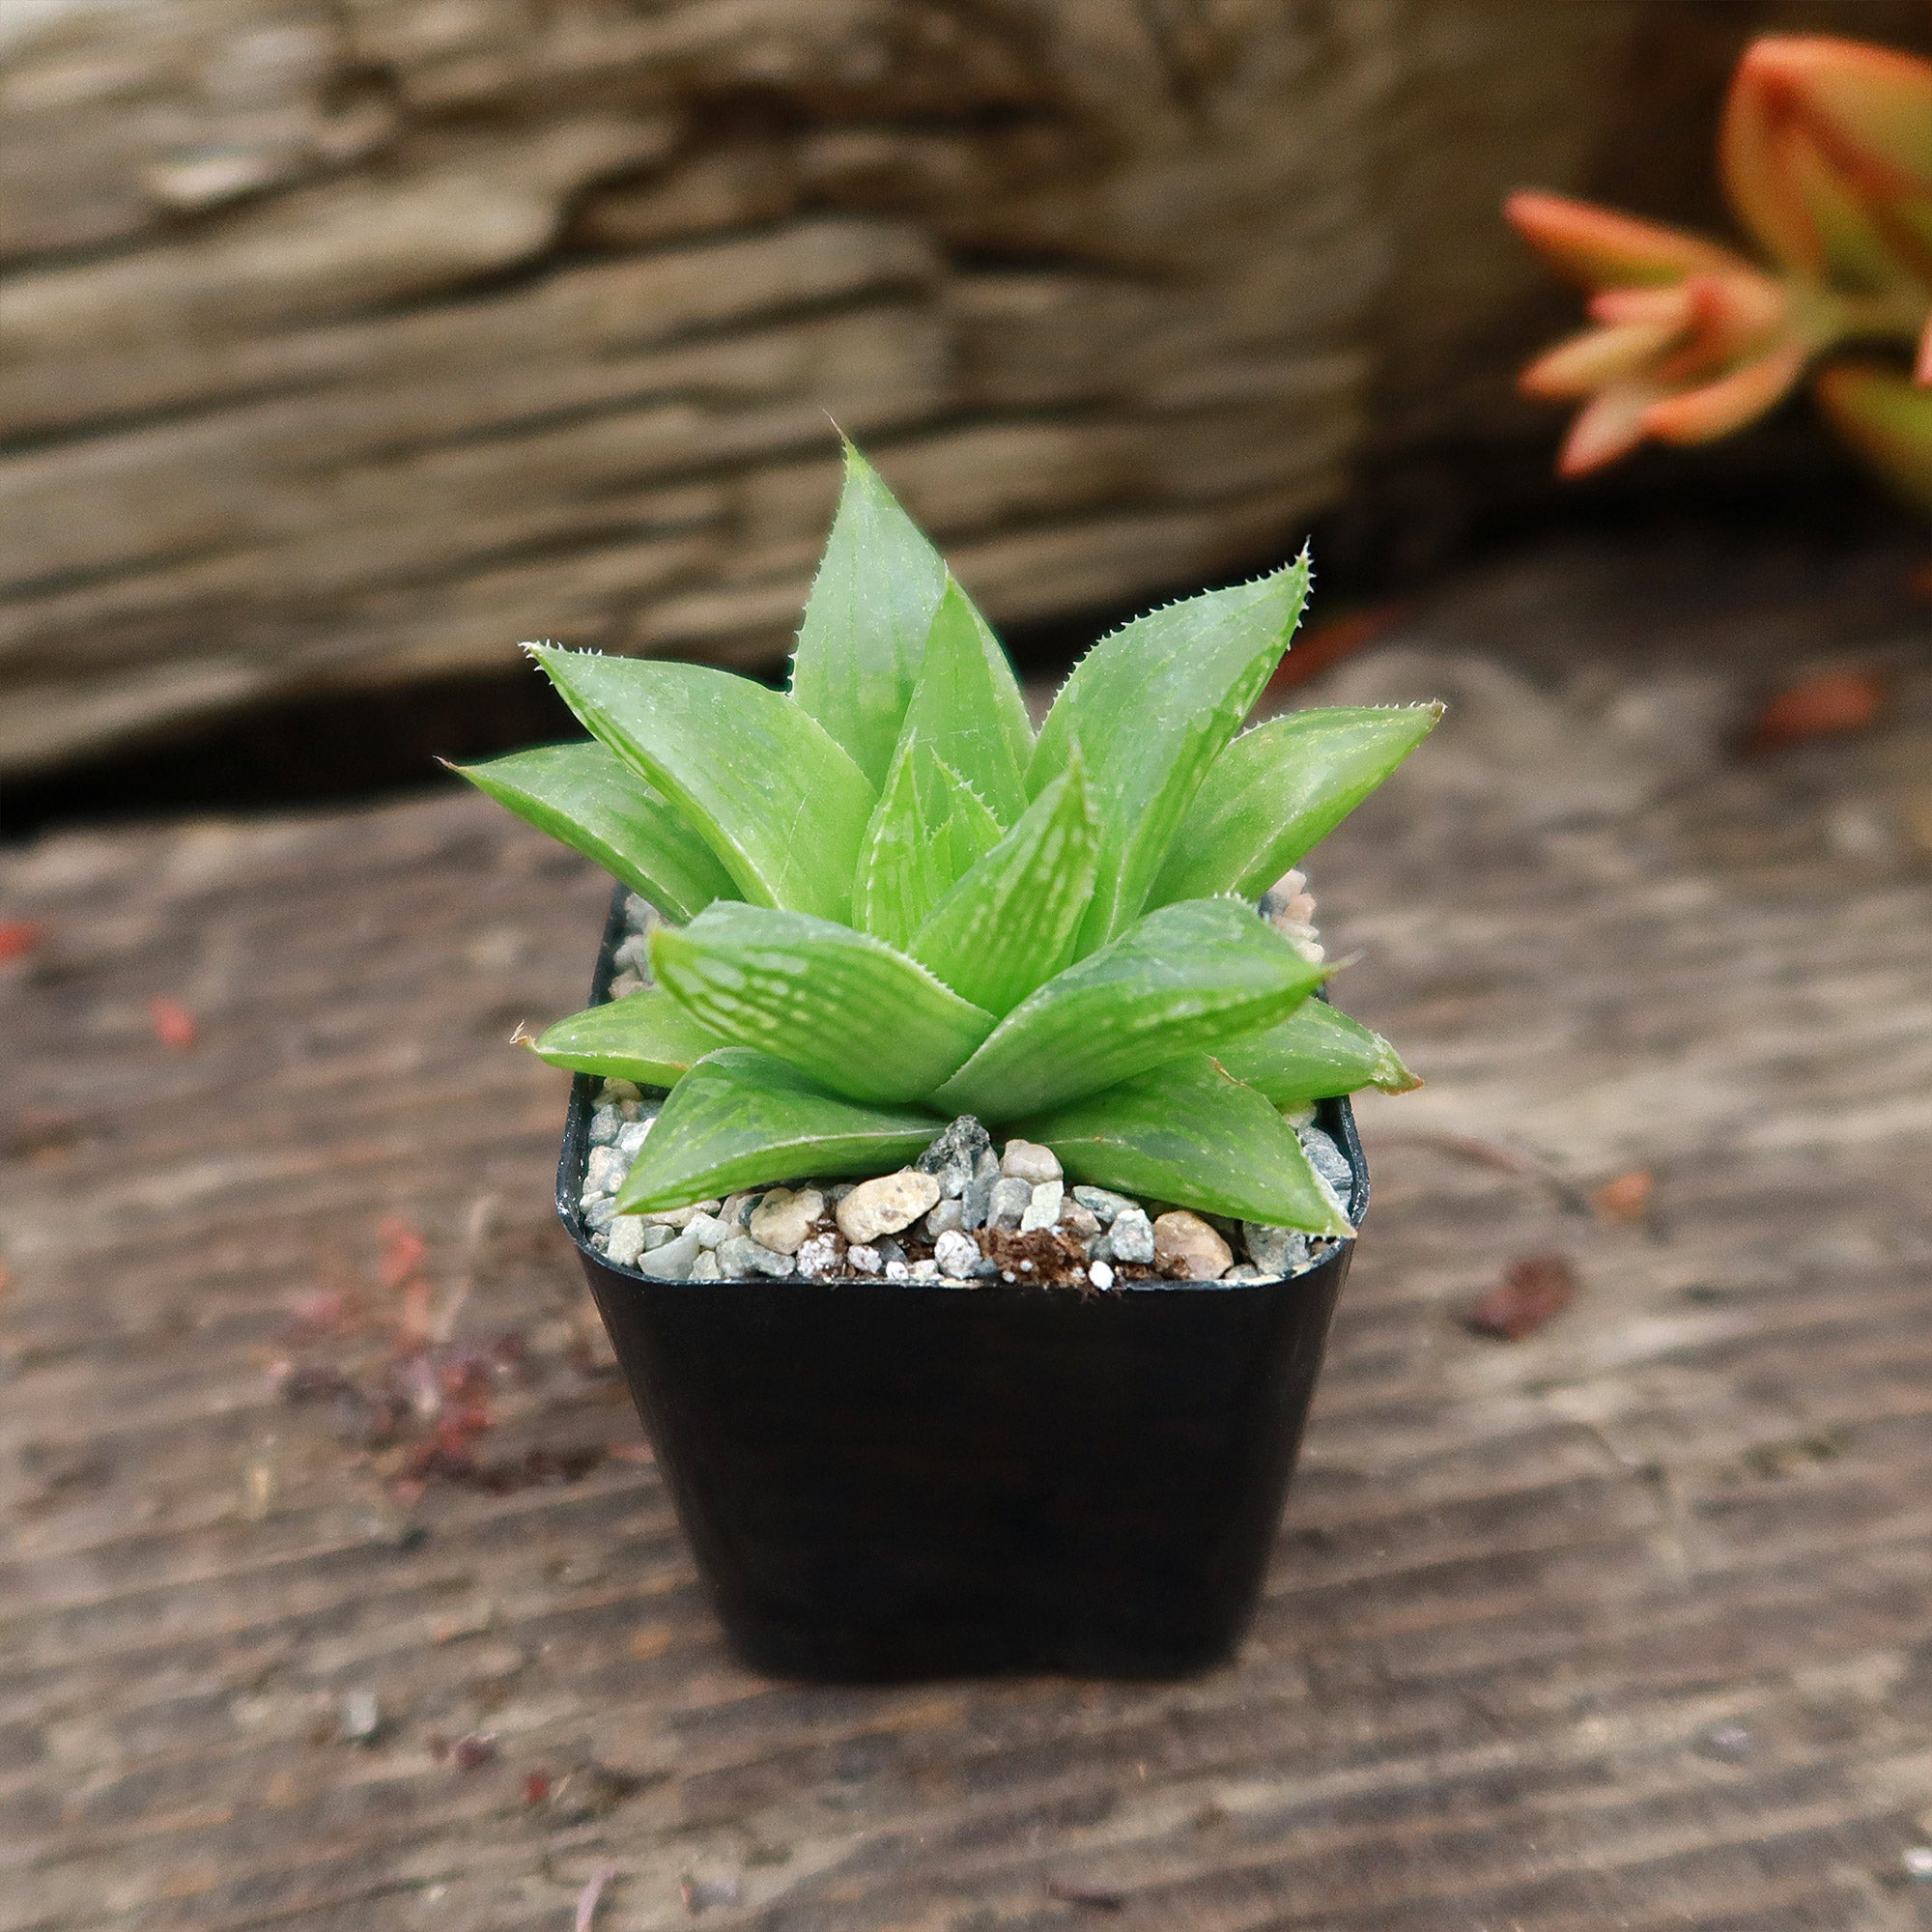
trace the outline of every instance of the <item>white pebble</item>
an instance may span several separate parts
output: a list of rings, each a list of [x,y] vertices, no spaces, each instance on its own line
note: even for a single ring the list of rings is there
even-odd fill
[[[948,1231],[940,1236],[935,1243],[933,1259],[940,1273],[950,1278],[964,1279],[969,1277],[973,1268],[980,1261],[980,1250],[972,1237],[960,1231]]]
[[[829,1233],[807,1238],[796,1252],[796,1264],[800,1273],[809,1278],[822,1278],[835,1272],[839,1264],[839,1243],[837,1236]]]
[[[645,1227],[637,1216],[625,1215],[616,1217],[610,1226],[608,1255],[613,1265],[634,1266],[639,1256],[645,1252]]]
[[[1059,1218],[1064,1199],[1064,1187],[1061,1179],[1055,1179],[1037,1183],[1033,1186],[1029,1204],[1023,1213],[1019,1228],[1022,1234],[1054,1227]]]
[[[715,1249],[734,1232],[730,1224],[716,1215],[700,1212],[694,1215],[688,1224],[689,1230],[695,1233],[700,1246],[706,1249]]]
[[[692,1265],[689,1279],[696,1280],[716,1281],[722,1278],[722,1271],[716,1252],[704,1248],[697,1255]]]
[[[1101,1244],[1107,1249],[1104,1258],[1117,1264],[1150,1264],[1154,1260],[1154,1238],[1152,1225],[1143,1208],[1131,1206],[1117,1213]]]
[[[1062,1179],[1063,1170],[1058,1157],[1047,1148],[1016,1138],[1007,1143],[1001,1161],[1002,1175],[1022,1179],[1033,1185]]]
[[[870,1245],[862,1243],[849,1246],[845,1257],[846,1264],[852,1273],[860,1275],[876,1275],[882,1271],[883,1259],[878,1249]]]
[[[586,1164],[582,1194],[584,1200],[616,1192],[628,1171],[629,1161],[613,1146],[601,1146],[590,1149]]]
[[[1115,1278],[1114,1269],[1104,1261],[1095,1261],[1089,1266],[1089,1278],[1094,1287],[1103,1291],[1112,1288]]]

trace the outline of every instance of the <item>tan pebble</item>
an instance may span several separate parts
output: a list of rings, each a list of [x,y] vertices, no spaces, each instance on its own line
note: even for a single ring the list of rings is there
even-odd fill
[[[1032,1186],[1063,1179],[1063,1169],[1058,1157],[1047,1148],[1016,1138],[1007,1143],[1001,1161],[1001,1171],[1004,1176],[1024,1179]]]
[[[938,1178],[910,1168],[857,1184],[838,1205],[837,1219],[839,1230],[853,1245],[867,1244],[884,1235],[898,1233],[933,1208],[942,1196]]]
[[[751,1215],[748,1231],[752,1239],[776,1254],[796,1255],[826,1208],[822,1192],[812,1187],[795,1191],[779,1186],[768,1191]]]
[[[1161,1214],[1153,1223],[1156,1268],[1173,1279],[1216,1280],[1232,1265],[1233,1256],[1229,1245],[1209,1224],[1189,1210],[1178,1209]]]

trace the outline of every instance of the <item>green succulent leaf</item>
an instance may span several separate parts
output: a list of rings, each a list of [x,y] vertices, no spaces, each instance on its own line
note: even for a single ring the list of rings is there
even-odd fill
[[[947,574],[942,560],[866,459],[848,441],[844,447],[844,479],[838,507],[803,617],[793,661],[791,692],[797,705],[838,742],[874,786],[883,782],[896,745]]]
[[[965,1001],[918,964],[876,938],[809,915],[720,902],[684,928],[659,927],[651,946],[655,978],[697,1019],[730,1040],[788,1062],[828,1092],[866,1102],[898,1103],[925,1097],[971,1054],[993,1027],[993,1016]]]
[[[907,950],[956,992],[990,1012],[1006,1013],[1068,964],[1093,888],[1097,857],[1097,826],[1084,771],[1076,753],[1065,770],[1041,792],[1011,830],[939,901]]]
[[[652,987],[576,1013],[552,1025],[533,1042],[536,1054],[552,1065],[668,1088],[676,1084],[695,1063],[726,1042],[662,988]]]
[[[791,1065],[741,1047],[721,1048],[698,1062],[668,1096],[618,1196],[619,1212],[657,1212],[741,1189],[800,1177],[886,1172],[903,1164],[921,1152],[944,1124],[934,1117],[915,1110],[864,1106],[828,1094]]]
[[[1444,707],[1434,704],[1409,707],[1327,707],[1290,713],[1238,736],[1219,753],[1187,810],[1151,895],[1151,903],[1162,904],[1222,892],[1252,897],[1267,889],[1391,774],[1433,728]]]
[[[1070,1177],[1195,1209],[1326,1235],[1351,1235],[1346,1212],[1314,1171],[1294,1132],[1263,1095],[1234,1078],[1206,1054],[1178,1060],[1061,1108],[1014,1123],[1012,1130],[1054,1151]]]
[[[1136,619],[1100,641],[1078,665],[1052,708],[1029,764],[1028,784],[1035,795],[1065,767],[1076,740],[1088,761],[1102,831],[1094,899],[1083,923],[1079,950],[1086,953],[1120,933],[1140,914],[1195,793],[1262,691],[1298,620],[1309,583],[1306,554],[1293,565],[1261,581],[1191,598]]]
[[[853,923],[896,948],[905,950],[938,901],[1000,839],[1000,827],[985,804],[962,777],[939,757],[923,739],[904,738],[870,822],[861,853],[853,889]]]
[[[873,786],[840,747],[796,704],[753,682],[705,666],[614,657],[540,645],[531,651],[580,720],[623,761],[665,796],[704,839],[750,901],[836,919],[847,913],[852,871],[875,801]]]
[[[1407,1092],[1423,1083],[1407,1069],[1388,1041],[1324,1001],[1309,999],[1277,1027],[1217,1048],[1215,1056],[1233,1076],[1259,1091],[1277,1108],[1298,1108],[1317,1100],[1348,1094],[1372,1086],[1393,1094]]]
[[[738,887],[708,845],[665,799],[601,745],[586,741],[541,748],[452,769],[523,818],[601,866],[672,920],[687,922],[715,899],[740,897]]]
[[[1141,920],[1120,938],[1050,980],[1007,1016],[933,1098],[946,1109],[1002,1121],[1068,1102],[1130,1078],[1152,1065],[1266,1028],[1283,1019],[1327,977],[1327,968],[1308,963],[1248,906],[1231,899],[1206,899],[1162,908]]]
[[[974,787],[1005,829],[1016,821],[1028,804],[1023,776],[1033,749],[1033,735],[1020,689],[1004,651],[976,607],[949,575],[944,595],[934,616],[903,727],[901,744],[910,739],[922,740]]]

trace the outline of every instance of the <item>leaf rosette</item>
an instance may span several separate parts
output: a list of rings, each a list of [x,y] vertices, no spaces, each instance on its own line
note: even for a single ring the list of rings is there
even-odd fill
[[[458,768],[485,792],[608,869],[660,909],[649,988],[556,1022],[534,1044],[550,1064],[669,1090],[618,1199],[619,1211],[650,1212],[796,1177],[876,1173],[912,1158],[960,1112],[1051,1148],[1070,1177],[1198,1209],[1328,1236],[1352,1232],[1284,1114],[1372,1084],[1395,1092],[1415,1084],[1389,1044],[1316,997],[1328,975],[1257,912],[1256,897],[1391,773],[1435,724],[1439,706],[1313,708],[1240,729],[1296,630],[1309,586],[1307,556],[1256,581],[1183,600],[1124,624],[1084,656],[1035,735],[1013,669],[991,629],[870,466],[848,445],[842,494],[783,694],[715,668],[530,647],[591,738]]]

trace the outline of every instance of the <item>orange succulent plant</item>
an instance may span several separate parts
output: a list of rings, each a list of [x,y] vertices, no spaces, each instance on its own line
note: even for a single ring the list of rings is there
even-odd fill
[[[1506,203],[1510,221],[1558,270],[1588,289],[1591,327],[1532,360],[1520,379],[1526,394],[1580,405],[1558,462],[1565,475],[1582,474],[1628,453],[1645,440],[1683,445],[1719,439],[1768,412],[1817,367],[1816,392],[1833,424],[1906,496],[1932,512],[1932,63],[1900,53],[1830,37],[1760,38],[1745,53],[1729,90],[1719,146],[1723,182],[1733,211],[1763,252],[1759,262],[1716,242],[1551,193],[1520,191]],[[1862,343],[1867,353],[1842,357],[1833,353]]]

